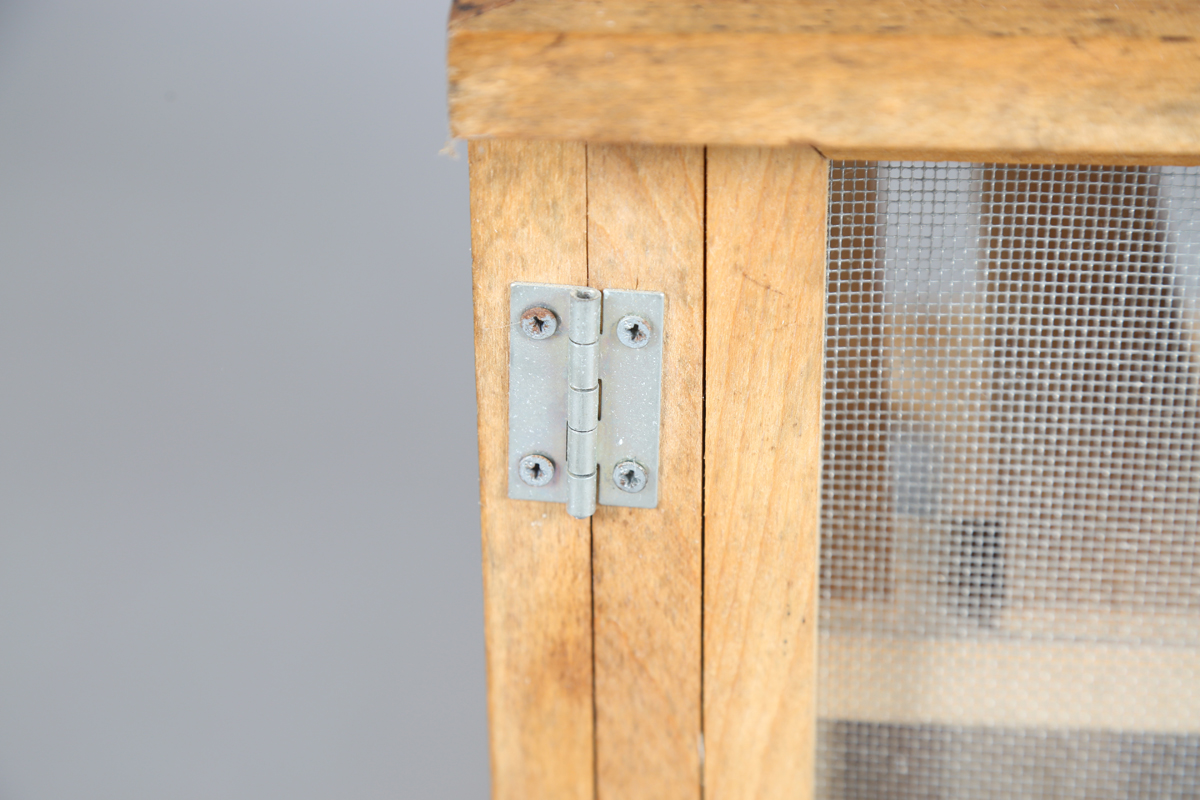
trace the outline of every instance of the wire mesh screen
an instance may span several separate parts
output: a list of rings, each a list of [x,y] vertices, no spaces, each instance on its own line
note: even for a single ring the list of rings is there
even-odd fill
[[[823,798],[1200,797],[1200,170],[1189,168],[833,162],[831,172],[822,510],[818,791]]]

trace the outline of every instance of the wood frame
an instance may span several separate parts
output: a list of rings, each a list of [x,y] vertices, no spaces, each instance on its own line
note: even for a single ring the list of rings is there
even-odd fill
[[[812,782],[815,718],[816,588],[827,161],[812,149],[691,148],[495,141],[470,144],[483,541],[494,795],[499,798],[614,796],[643,798],[745,797],[784,797]],[[508,283],[517,278],[663,289],[668,295],[663,382],[662,482],[658,509],[601,508],[589,523],[566,518],[564,508],[506,498]],[[739,325],[746,315],[754,319],[750,332]],[[716,330],[706,344],[706,317]]]
[[[1200,118],[1194,79],[1200,64],[1200,8],[1165,0],[1059,3],[1048,0],[1016,0],[999,6],[950,0],[883,0],[843,3],[832,0],[760,0],[696,4],[682,0],[458,0],[451,15],[449,47],[450,108],[453,134],[465,138],[491,136],[595,141],[765,145],[811,144],[831,158],[870,158],[882,152],[969,155],[969,160],[1013,160],[976,157],[983,153],[1022,155],[1040,162],[1055,154],[1094,155],[1143,163],[1195,159]]]
[[[477,390],[479,426],[485,629],[488,663],[488,693],[493,789],[496,798],[593,798],[593,675],[590,529],[586,521],[570,519],[563,506],[513,501],[507,498],[508,284],[516,279],[576,284],[586,283],[586,148],[581,143],[473,143],[470,150]]]
[[[710,149],[708,207],[708,326],[705,503],[705,676],[706,796],[724,798],[784,798],[810,795],[815,773],[817,595],[825,281],[827,161],[811,148],[767,149],[734,147]]]
[[[816,713],[816,603],[827,159],[944,160],[1023,163],[1200,164],[1200,10],[1159,0],[1112,3],[1018,0],[1001,8],[948,0],[878,0],[869,4],[782,0],[697,4],[680,0],[456,0],[449,25],[450,127],[470,144],[485,596],[494,797],[499,798],[800,798],[812,795]],[[601,508],[591,523],[570,520],[561,507],[506,499],[507,287],[515,279],[666,291],[669,337],[665,340],[662,497],[656,511]],[[1150,660],[1119,651],[1081,654],[1050,645],[1035,652],[967,642],[955,645],[959,657],[987,662],[983,682],[1029,671],[1031,660],[1070,660],[1097,691],[1106,686],[1096,664],[1158,671],[1138,703],[1113,708],[1109,719],[1079,718],[1072,686],[1043,681],[1031,689],[1039,701],[1005,722],[1037,724],[1047,712],[1080,727],[1102,727],[1131,716],[1158,727],[1171,726],[1171,687],[1200,668],[1189,655],[1163,651]],[[928,720],[970,725],[983,707],[915,708],[898,693],[885,721]],[[878,642],[846,635],[823,643],[825,657],[852,670]],[[895,645],[891,657],[918,665],[933,645]],[[861,717],[854,696],[821,698],[847,720]],[[976,684],[955,691],[982,697]],[[865,686],[879,677],[859,669]]]
[[[601,506],[592,520],[596,723],[596,784],[598,793],[623,798],[698,800],[700,796],[701,630],[701,483],[703,428],[704,322],[704,149],[695,147],[588,144],[588,284],[596,288],[640,287],[667,294],[662,399],[662,431],[660,461],[659,507],[651,511]]]

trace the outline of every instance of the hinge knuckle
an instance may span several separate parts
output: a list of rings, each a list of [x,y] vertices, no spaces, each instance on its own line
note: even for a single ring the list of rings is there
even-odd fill
[[[578,344],[595,344],[599,341],[602,307],[602,292],[586,287],[578,287],[571,290],[569,314],[570,312],[569,330],[570,340]]]
[[[598,393],[599,369],[599,343],[603,295],[595,289],[580,287],[572,290],[570,294],[567,401],[567,456],[568,486],[567,509],[569,515],[576,518],[590,517],[595,511],[597,499],[597,443],[598,405],[588,401]]]
[[[568,384],[570,388],[585,391],[594,389],[598,386],[599,370],[599,344],[594,342],[589,344],[582,344],[571,341],[569,345]]]
[[[599,398],[600,392],[598,387],[588,390],[576,389],[572,387],[568,393],[568,427],[577,430],[586,430],[595,429],[598,423],[599,405]]]
[[[597,485],[598,475],[594,473],[589,476],[581,476],[568,474],[566,481],[567,489],[567,498],[566,502],[568,515],[578,519],[584,519],[590,517],[595,513],[597,502]]]
[[[597,432],[595,428],[589,431],[579,431],[567,427],[567,465],[569,473],[583,477],[594,475],[597,469],[596,458]]]

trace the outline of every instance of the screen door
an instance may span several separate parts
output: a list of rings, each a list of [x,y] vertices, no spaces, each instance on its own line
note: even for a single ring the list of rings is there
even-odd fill
[[[820,574],[818,796],[825,798],[1179,798],[1200,796],[1200,245],[1200,170],[1192,168],[833,161],[830,186]]]

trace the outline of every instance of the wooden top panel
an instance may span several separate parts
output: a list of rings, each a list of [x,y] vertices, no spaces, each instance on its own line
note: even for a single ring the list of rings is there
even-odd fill
[[[742,33],[863,35],[897,37],[926,36],[1049,36],[1084,38],[1107,37],[1143,38],[1196,36],[1200,31],[1200,20],[1188,3],[1145,0],[1131,2],[1022,0],[1001,4],[939,0],[782,0],[751,2],[736,0],[546,0],[456,0],[451,11],[451,30],[529,32],[669,35],[707,33],[731,35]]]
[[[930,0],[703,2],[676,0],[457,0],[451,12],[449,54],[451,126],[455,136],[571,139],[710,144],[810,144],[842,154],[879,151],[1062,153],[1167,158],[1200,154],[1200,5],[1168,2],[1058,2],[1027,0],[999,4]]]

